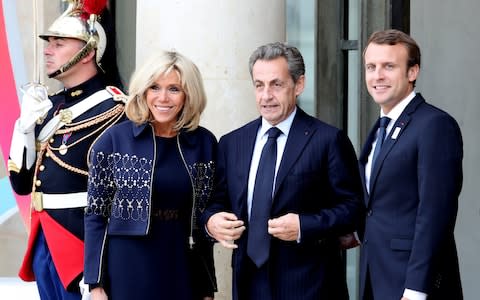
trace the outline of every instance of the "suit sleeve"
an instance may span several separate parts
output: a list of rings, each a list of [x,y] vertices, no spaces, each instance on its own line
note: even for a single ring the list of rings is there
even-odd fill
[[[418,160],[417,165],[418,179],[418,192],[419,200],[415,226],[413,245],[408,265],[406,281],[406,288],[419,291],[426,291],[431,282],[432,269],[435,257],[444,246],[443,241],[453,238],[453,233],[458,207],[458,197],[461,190],[463,176],[462,171],[463,145],[460,129],[454,119],[445,114],[432,118],[418,135]]]
[[[115,158],[105,146],[105,138],[103,137],[93,145],[89,158],[88,201],[85,211],[85,264],[84,275],[86,284],[101,284],[105,251],[107,240],[107,228],[111,204],[116,189],[115,186],[113,172],[112,163]]]
[[[201,216],[200,220],[201,226],[205,227],[209,219],[213,214],[224,211],[231,211],[231,207],[228,196],[228,191],[226,175],[226,154],[228,151],[226,148],[227,143],[225,142],[225,138],[221,138],[219,142],[218,150],[217,155],[217,165],[215,177],[214,182],[214,189],[213,196],[209,200],[206,208]]]
[[[361,178],[360,178],[356,156],[352,145],[349,139],[342,131],[338,131],[334,138],[330,142],[327,148],[327,155],[324,161],[326,165],[326,185],[321,182],[317,182],[318,186],[325,186],[325,190],[320,191],[316,191],[315,187],[311,188],[317,194],[322,194],[316,197],[323,197],[329,204],[317,213],[313,214],[300,214],[301,233],[302,241],[313,239],[320,239],[331,236],[337,237],[344,234],[354,231],[358,226],[363,210]]]

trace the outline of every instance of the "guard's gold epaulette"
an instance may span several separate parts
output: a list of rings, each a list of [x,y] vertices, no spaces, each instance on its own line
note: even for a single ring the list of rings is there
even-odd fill
[[[105,89],[110,93],[115,101],[120,101],[124,103],[126,103],[128,98],[120,89],[114,86],[107,86]]]

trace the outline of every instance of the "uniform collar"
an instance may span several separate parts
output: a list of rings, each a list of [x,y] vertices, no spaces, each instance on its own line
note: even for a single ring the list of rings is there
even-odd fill
[[[88,97],[98,91],[105,88],[105,84],[103,80],[100,75],[101,74],[97,74],[85,82],[84,82],[74,87],[66,89],[62,92],[65,96],[65,101],[66,103],[70,102],[74,102]]]

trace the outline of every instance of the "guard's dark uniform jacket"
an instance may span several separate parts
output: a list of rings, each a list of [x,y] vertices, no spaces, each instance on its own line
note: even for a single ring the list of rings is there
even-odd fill
[[[105,85],[100,75],[97,75],[80,85],[60,92],[50,97],[53,105],[43,123],[35,127],[35,134],[37,138],[41,130],[53,117],[60,113],[65,113],[64,125],[57,129],[53,135],[48,140],[40,144],[37,140],[37,157],[36,164],[28,170],[23,166],[18,170],[14,171],[10,170],[10,181],[15,192],[22,195],[32,193],[30,231],[27,250],[19,274],[20,278],[27,281],[36,280],[32,268],[33,248],[39,229],[43,230],[55,267],[64,287],[73,287],[73,282],[77,286],[83,270],[84,207],[86,203],[87,180],[88,174],[87,160],[88,152],[92,144],[107,128],[124,119],[123,115],[125,96],[119,89],[112,87],[106,89],[111,93],[104,100],[90,108],[72,120],[68,120],[68,109],[88,98],[94,94],[105,89]]]
[[[92,285],[102,284],[103,268],[107,235],[120,235],[143,236],[149,233],[151,218],[151,196],[156,155],[154,130],[150,124],[136,125],[130,121],[126,121],[108,130],[94,145],[90,153],[90,173],[88,187],[88,204],[85,215],[85,228],[87,232],[85,238],[85,283]],[[192,131],[181,131],[177,136],[177,145],[187,171],[191,179],[193,194],[190,227],[190,245],[195,256],[193,270],[196,280],[201,282],[202,293],[212,295],[216,288],[216,282],[213,261],[213,243],[206,238],[197,221],[207,204],[212,194],[217,148],[217,142],[215,136],[205,128],[199,127]],[[136,166],[135,176],[126,176],[122,171],[126,166]],[[135,205],[125,205],[125,199],[134,199]]]

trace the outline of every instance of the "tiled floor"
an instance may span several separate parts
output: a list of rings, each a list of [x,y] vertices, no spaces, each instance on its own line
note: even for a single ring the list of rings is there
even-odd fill
[[[19,278],[9,277],[0,277],[0,295],[1,299],[10,300],[40,300],[37,290],[36,286],[34,282],[22,282]]]

